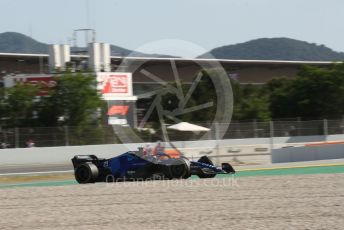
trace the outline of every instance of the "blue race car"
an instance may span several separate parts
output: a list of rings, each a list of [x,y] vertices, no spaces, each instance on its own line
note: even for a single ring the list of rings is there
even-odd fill
[[[83,184],[87,183],[102,182],[136,181],[141,180],[181,179],[186,179],[195,174],[201,178],[212,178],[219,174],[233,174],[236,172],[229,163],[223,163],[221,167],[216,167],[210,159],[206,156],[201,157],[198,161],[192,161],[182,156],[178,158],[172,158],[167,154],[160,152],[156,155],[152,156],[144,156],[140,150],[138,151],[130,151],[109,159],[101,159],[93,155],[77,155],[72,159],[75,175],[76,182]]]

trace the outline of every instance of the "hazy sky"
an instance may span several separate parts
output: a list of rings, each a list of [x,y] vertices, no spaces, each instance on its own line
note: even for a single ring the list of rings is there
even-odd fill
[[[163,39],[179,39],[194,43],[207,50],[220,46],[239,43],[262,37],[288,37],[325,45],[337,51],[344,51],[344,0],[206,0],[78,0],[0,0],[1,5],[0,22],[0,32],[13,31],[23,33],[30,36],[39,41],[47,43],[66,43],[71,38],[74,29],[89,27],[95,28],[97,32],[97,42],[107,42],[130,49],[135,49],[148,43]],[[189,54],[182,49],[173,49],[166,49],[170,54],[184,56]],[[152,46],[147,45],[144,51],[153,52],[149,50]],[[83,37],[81,33],[78,37],[81,41]]]

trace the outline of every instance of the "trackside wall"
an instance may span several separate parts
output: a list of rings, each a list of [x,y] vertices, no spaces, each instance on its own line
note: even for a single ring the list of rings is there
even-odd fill
[[[179,148],[188,157],[196,159],[202,155],[206,154],[215,159],[216,164],[222,161],[236,161],[255,164],[270,163],[271,157],[271,153],[270,148],[273,147],[272,158],[272,163],[292,161],[311,160],[323,159],[344,158],[344,145],[318,148],[314,147],[301,148],[305,143],[325,140],[330,141],[344,140],[344,135],[330,135],[326,137],[322,136],[280,137],[271,139],[267,138],[234,139],[218,140],[191,141],[179,142],[173,142],[173,145]],[[75,155],[86,155],[93,154],[99,157],[112,157],[130,150],[135,150],[139,147],[145,146],[147,143],[136,143],[134,144],[121,144],[99,145],[74,146],[54,147],[19,148],[11,149],[0,149],[0,165],[27,164],[50,164],[70,162],[70,159]],[[315,155],[315,150],[318,157],[315,159],[310,157],[309,151]],[[287,146],[293,146],[298,148],[282,148]],[[342,151],[342,155],[338,153]]]

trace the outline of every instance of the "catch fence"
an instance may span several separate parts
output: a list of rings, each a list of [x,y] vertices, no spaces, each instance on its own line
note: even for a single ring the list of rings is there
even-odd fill
[[[132,129],[129,127],[119,127],[107,125],[101,126],[73,127],[64,126],[58,127],[34,127],[16,128],[0,129],[0,140],[2,148],[17,148],[26,147],[28,142],[33,141],[35,145],[41,147],[64,146],[89,145],[100,144],[114,144],[132,142],[154,142],[160,140],[164,140],[162,129],[151,128],[141,129]],[[220,123],[212,124],[201,122],[194,123],[204,127],[214,127],[208,132],[182,132],[166,129],[168,134],[164,136],[171,141],[182,141],[205,139],[213,140],[216,139],[231,139],[254,138],[285,137],[325,135],[344,134],[344,119],[332,120],[325,120],[302,121],[298,120],[284,121],[277,121],[259,122],[255,121],[247,122],[242,122]]]

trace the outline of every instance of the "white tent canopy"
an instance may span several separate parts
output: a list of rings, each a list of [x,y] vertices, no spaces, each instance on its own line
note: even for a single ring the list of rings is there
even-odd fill
[[[191,131],[195,132],[204,131],[208,131],[211,129],[196,125],[186,122],[180,122],[180,123],[173,125],[167,127],[167,129],[171,129],[181,131]]]

